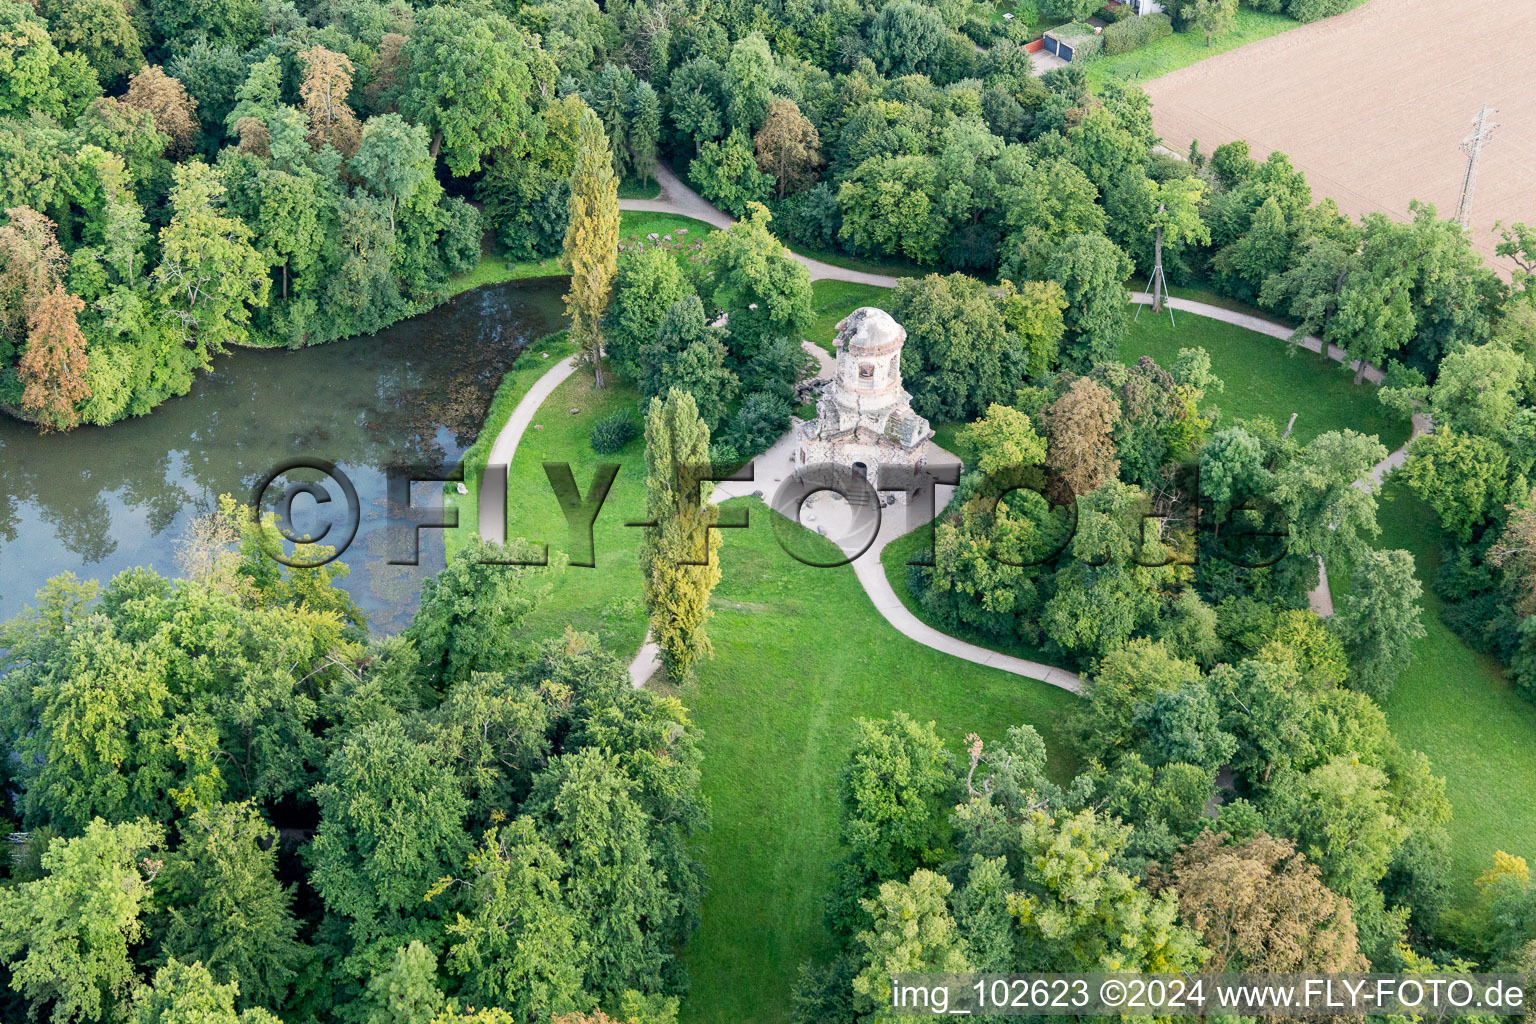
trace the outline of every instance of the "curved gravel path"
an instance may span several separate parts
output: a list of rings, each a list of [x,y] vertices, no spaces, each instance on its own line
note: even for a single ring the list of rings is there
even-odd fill
[[[729,228],[735,222],[728,214],[716,208],[679,179],[667,166],[658,163],[655,168],[655,176],[660,188],[660,195],[654,199],[621,199],[618,204],[621,210],[667,213],[690,217],[721,229]],[[796,259],[806,266],[811,280],[838,280],[885,287],[895,287],[902,279],[896,276],[858,271],[833,265],[798,254],[794,254]]]

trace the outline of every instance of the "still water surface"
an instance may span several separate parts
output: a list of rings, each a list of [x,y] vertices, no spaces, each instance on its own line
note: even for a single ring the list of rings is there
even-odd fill
[[[475,438],[499,379],[527,343],[561,327],[562,278],[483,287],[375,335],[297,351],[238,350],[219,358],[189,393],[136,420],[49,436],[0,414],[0,621],[21,612],[47,578],[65,572],[104,581],[125,568],[142,565],[175,576],[176,550],[192,519],[213,509],[221,492],[247,503],[258,480],[297,457],[334,462],[354,484],[361,508],[359,534],[342,558],[352,571],[343,583],[380,633],[400,630],[415,610],[421,579],[443,566],[441,532],[422,530],[420,566],[389,565],[408,553],[410,528],[400,523],[386,530],[386,473],[390,467],[452,468]],[[432,501],[441,488],[419,484],[411,491],[414,504]],[[293,503],[296,528],[316,529],[303,521],[309,499],[300,496]]]

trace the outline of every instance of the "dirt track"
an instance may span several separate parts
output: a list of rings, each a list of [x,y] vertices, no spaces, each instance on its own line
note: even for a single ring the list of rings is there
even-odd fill
[[[1495,220],[1536,222],[1536,3],[1531,0],[1375,0],[1347,14],[1299,28],[1201,62],[1144,84],[1153,101],[1155,126],[1169,147],[1182,153],[1196,137],[1206,153],[1222,142],[1245,137],[1259,159],[1278,148],[1306,173],[1316,198],[1333,197],[1346,213],[1357,215],[1376,209],[1406,220],[1412,198],[1434,202],[1443,216],[1454,216],[1466,159],[1458,147],[1483,101],[1498,109],[1499,128],[1483,153],[1471,216],[1475,244],[1492,261]]]

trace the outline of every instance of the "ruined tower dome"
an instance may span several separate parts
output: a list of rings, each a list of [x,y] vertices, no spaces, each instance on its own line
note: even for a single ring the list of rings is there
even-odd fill
[[[851,357],[880,357],[899,352],[907,337],[905,329],[883,310],[873,307],[860,307],[838,324],[837,347],[842,348],[846,347]]]

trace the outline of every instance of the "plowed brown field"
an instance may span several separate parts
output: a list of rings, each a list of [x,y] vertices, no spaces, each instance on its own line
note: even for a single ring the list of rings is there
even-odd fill
[[[1166,145],[1182,154],[1197,137],[1205,153],[1226,140],[1247,139],[1260,160],[1272,150],[1284,150],[1307,175],[1316,198],[1333,197],[1344,211],[1357,216],[1375,209],[1406,220],[1412,198],[1435,203],[1443,217],[1454,216],[1467,157],[1458,149],[1482,103],[1496,107],[1499,127],[1483,153],[1471,216],[1474,243],[1492,261],[1495,220],[1536,222],[1536,3],[1531,0],[1374,0],[1346,14],[1302,27],[1192,65],[1144,84],[1154,103],[1154,122]]]

